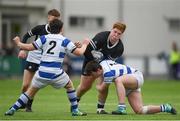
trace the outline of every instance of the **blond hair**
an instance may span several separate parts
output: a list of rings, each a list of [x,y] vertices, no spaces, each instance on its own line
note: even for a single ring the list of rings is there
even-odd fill
[[[120,22],[117,22],[113,24],[113,29],[116,28],[122,32],[123,33],[125,31],[126,27],[126,25]]]

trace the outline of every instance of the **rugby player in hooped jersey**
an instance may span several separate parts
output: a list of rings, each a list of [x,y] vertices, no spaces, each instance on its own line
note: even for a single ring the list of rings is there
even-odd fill
[[[123,115],[127,114],[126,110],[125,99],[126,95],[129,103],[135,113],[140,114],[152,114],[161,112],[165,112],[173,114],[177,113],[175,109],[169,104],[155,105],[148,105],[144,106],[143,104],[141,92],[141,88],[144,82],[143,76],[142,72],[139,71],[131,67],[114,62],[116,61],[109,60],[105,60],[99,63],[95,61],[91,61],[86,65],[85,70],[87,73],[95,78],[97,78],[101,76],[103,77],[103,81],[99,86],[98,84],[98,89],[101,90],[100,93],[99,101],[105,103],[106,99],[106,93],[104,96],[104,90],[106,90],[113,81],[115,83],[116,91],[117,91],[118,103],[117,110],[113,111],[112,110],[112,114],[119,115]]]
[[[31,81],[33,77],[39,66],[41,57],[42,51],[43,50],[39,49],[32,51],[29,52],[27,58],[26,57],[26,51],[21,49],[19,52],[18,57],[21,58],[26,58],[25,68],[24,70],[23,79],[22,90],[21,88],[22,93],[26,92],[29,87],[31,83]],[[38,37],[42,35],[46,35],[50,33],[49,26],[48,24],[43,24],[45,25],[38,25],[34,27],[26,33],[23,37],[22,42],[25,43],[26,43],[29,38],[33,36],[35,36],[35,40],[37,40]],[[59,19],[60,17],[60,13],[59,11],[55,9],[52,9],[48,11],[48,17],[47,15],[48,23],[55,19]],[[33,99],[32,99],[28,101],[27,105],[21,108],[26,108],[27,113],[32,111],[32,107]]]
[[[69,77],[66,73],[62,68],[63,59],[64,59],[66,53],[69,52],[79,56],[83,54],[86,48],[90,41],[89,39],[85,39],[82,43],[82,47],[81,48],[77,48],[74,43],[62,35],[60,34],[62,29],[63,24],[61,20],[56,19],[52,21],[51,21],[49,27],[50,25],[50,32],[53,34],[44,35],[32,43],[28,44],[21,43],[19,37],[15,37],[14,40],[18,47],[24,50],[29,50],[42,49],[43,51],[40,63],[40,65],[33,78],[32,81],[31,85],[26,92],[21,94],[19,98],[14,104],[5,114],[6,115],[13,115],[18,109],[27,104],[28,100],[32,99],[39,90],[40,89],[49,85],[57,89],[63,87],[67,90],[67,94],[70,102],[72,111],[71,110],[72,116],[83,116],[88,114],[79,111],[77,102],[76,93],[72,82]]]

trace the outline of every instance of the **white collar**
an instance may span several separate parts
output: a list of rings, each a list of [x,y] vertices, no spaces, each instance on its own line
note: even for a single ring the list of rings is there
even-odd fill
[[[107,44],[107,48],[110,49],[114,47],[118,44],[118,41],[111,46],[109,45],[110,41],[110,39],[108,35]]]

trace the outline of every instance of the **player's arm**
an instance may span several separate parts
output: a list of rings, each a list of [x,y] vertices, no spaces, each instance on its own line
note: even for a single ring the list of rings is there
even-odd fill
[[[35,50],[36,49],[34,45],[33,44],[33,43],[28,44],[24,43],[23,44],[20,40],[20,37],[16,36],[17,37],[13,38],[13,40],[20,49],[25,50],[32,51],[30,50]]]
[[[36,35],[40,35],[41,33],[41,31],[44,27],[44,25],[40,25],[36,26],[27,32],[23,37],[22,41],[21,42],[23,43],[27,43],[27,40],[31,37]],[[21,49],[18,54],[18,57],[21,58],[25,58],[26,57],[26,53],[25,50],[23,50]]]
[[[29,38],[33,36],[41,35],[42,30],[44,29],[45,25],[38,25],[36,26],[27,32],[23,37],[22,41],[20,42],[25,43],[26,43]]]
[[[81,48],[77,48],[77,46],[72,52],[72,53],[78,56],[83,55],[90,41],[90,40],[86,38],[86,39],[83,40]]]
[[[81,48],[82,46],[81,42],[77,41],[78,42],[74,42],[74,43],[77,48]]]

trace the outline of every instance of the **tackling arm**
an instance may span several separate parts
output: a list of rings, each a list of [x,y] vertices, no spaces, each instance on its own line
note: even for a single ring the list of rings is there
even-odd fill
[[[88,44],[89,44],[90,40],[86,38],[83,42],[81,48],[77,48],[73,51],[73,55],[74,54],[78,56],[83,55],[86,49]]]

